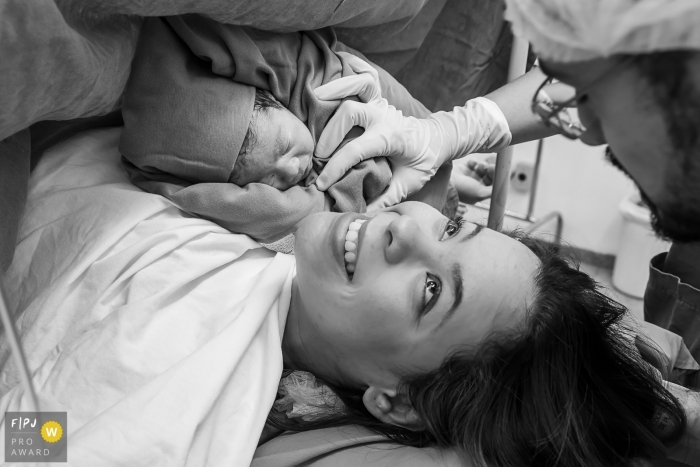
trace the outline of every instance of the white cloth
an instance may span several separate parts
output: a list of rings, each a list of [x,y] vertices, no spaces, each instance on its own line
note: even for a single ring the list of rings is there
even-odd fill
[[[119,128],[81,134],[49,151],[33,174],[17,251],[5,283],[38,393],[41,411],[67,411],[69,465],[103,466],[249,465],[274,397],[282,370],[281,337],[290,301],[295,258],[268,251],[246,236],[232,234],[215,224],[184,214],[163,197],[146,193],[130,185],[118,158]],[[28,410],[27,400],[5,340],[0,341],[0,412]],[[0,439],[4,437],[4,419]]]
[[[582,61],[619,54],[638,54],[683,49],[700,50],[700,0],[507,0],[506,19],[512,22],[514,33],[530,42],[538,55],[546,59],[564,62]]]

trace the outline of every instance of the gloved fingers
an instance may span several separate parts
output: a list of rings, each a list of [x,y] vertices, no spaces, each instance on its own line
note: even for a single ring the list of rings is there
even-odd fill
[[[381,93],[378,84],[370,74],[362,73],[337,79],[314,89],[314,93],[318,99],[326,101],[331,100],[338,100],[347,97],[357,95],[362,102],[368,102],[372,100],[381,98]]]
[[[362,59],[350,53],[344,52],[337,52],[338,55],[344,58],[346,62],[355,73],[360,74],[371,75],[374,84],[373,87],[373,94],[369,96],[369,99],[364,99],[361,95],[360,98],[363,102],[367,102],[373,98],[381,97],[381,87],[378,72],[374,67]]]
[[[367,207],[368,212],[381,209],[398,204],[407,196],[405,187],[402,186],[400,181],[398,181],[393,178],[387,190],[371,202]]]
[[[392,179],[388,189],[368,205],[368,211],[380,209],[398,204],[412,194],[420,190],[430,179],[432,174],[402,166],[392,166]]]
[[[367,104],[363,104],[353,101],[345,101],[339,107],[335,113],[328,122],[321,134],[315,148],[314,155],[319,158],[324,159],[329,158],[338,147],[350,130],[355,126],[360,126],[367,130],[367,124],[369,120],[367,113],[370,110]]]
[[[328,161],[316,181],[316,185],[320,191],[325,191],[339,180],[353,167],[364,160],[374,157],[385,155],[387,150],[386,144],[386,140],[379,135],[374,135],[366,133],[348,143],[334,154]]]
[[[359,57],[355,56],[354,54],[342,51],[340,51],[336,54],[343,57],[350,67],[357,73],[366,73],[371,74],[376,82],[379,83],[378,73],[374,67],[364,60]]]

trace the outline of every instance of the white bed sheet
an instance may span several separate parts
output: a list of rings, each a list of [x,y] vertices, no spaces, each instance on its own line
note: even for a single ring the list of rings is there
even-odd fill
[[[73,466],[248,465],[275,394],[282,366],[281,337],[289,304],[295,258],[266,250],[246,236],[232,234],[213,223],[184,214],[164,198],[143,192],[130,184],[120,164],[117,148],[120,128],[83,133],[49,150],[32,175],[28,200],[14,261],[4,281],[37,389],[41,411],[68,411],[68,463]],[[0,339],[0,412],[28,410],[28,397],[21,386],[5,338]],[[4,419],[0,428],[0,439],[4,439]]]

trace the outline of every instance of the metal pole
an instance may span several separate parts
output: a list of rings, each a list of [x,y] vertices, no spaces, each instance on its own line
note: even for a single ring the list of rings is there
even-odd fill
[[[30,411],[35,412],[39,410],[38,400],[33,385],[26,361],[25,356],[12,320],[3,285],[2,276],[0,276],[0,316],[11,351],[17,367],[27,395],[29,395]]]
[[[499,231],[502,225],[507,203],[511,164],[513,152],[512,146],[497,153],[497,157],[489,215],[487,226],[492,229]],[[508,82],[513,81],[525,73],[528,51],[528,43],[522,39],[514,36],[510,58],[508,77]]]
[[[543,139],[540,139],[538,143],[535,162],[533,172],[531,184],[531,189],[529,201],[528,205],[527,216],[528,220],[531,219],[534,213],[534,208],[536,196],[536,192],[538,185],[539,173],[543,149],[544,141]]]

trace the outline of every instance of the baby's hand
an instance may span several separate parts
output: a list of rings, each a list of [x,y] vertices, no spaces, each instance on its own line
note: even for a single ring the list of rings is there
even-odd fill
[[[474,204],[479,201],[487,199],[491,196],[495,169],[495,156],[491,156],[484,160],[478,160],[474,158],[462,159],[453,162],[453,168],[451,176],[451,180],[458,192],[460,201],[467,204]]]

